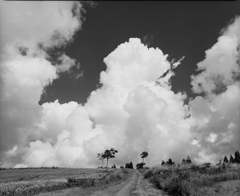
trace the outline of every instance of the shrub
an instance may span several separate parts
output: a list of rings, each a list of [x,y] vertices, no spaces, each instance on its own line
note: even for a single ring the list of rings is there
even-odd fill
[[[136,168],[138,169],[142,169],[145,164],[143,161],[142,163],[140,163],[136,164]]]
[[[152,177],[154,173],[153,174],[153,170],[149,169],[150,170],[145,171],[144,175],[143,173],[144,178],[148,178]]]
[[[125,164],[125,168],[128,168],[133,169],[133,164],[134,163],[130,162]]]

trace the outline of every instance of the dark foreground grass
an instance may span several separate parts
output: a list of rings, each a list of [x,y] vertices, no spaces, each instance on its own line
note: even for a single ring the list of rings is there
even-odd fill
[[[235,180],[240,180],[240,168],[222,167],[218,167],[202,168],[193,166],[188,168],[182,169],[184,168],[178,168],[164,169],[156,168],[148,170],[144,173],[144,177],[150,180],[156,187],[165,191],[170,195],[175,196],[209,196],[218,195],[213,192],[212,187],[217,183]]]
[[[87,187],[96,186],[102,184],[107,184],[121,180],[127,176],[128,171],[124,169],[123,170],[117,169],[115,170],[107,170],[104,175],[102,175],[86,177],[77,176],[60,179],[43,180],[23,181],[19,181],[4,183],[0,183],[0,195],[3,196],[12,196],[33,195],[37,194],[41,192],[46,192],[64,189],[74,187]]]

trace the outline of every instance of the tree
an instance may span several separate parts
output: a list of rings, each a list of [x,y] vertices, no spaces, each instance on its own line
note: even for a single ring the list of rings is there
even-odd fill
[[[169,165],[174,165],[174,163],[170,157],[166,163]]]
[[[129,168],[133,169],[133,163],[131,161],[129,164]]]
[[[240,155],[239,151],[236,151],[235,153],[235,157],[234,162],[236,163],[240,163]]]
[[[136,168],[138,169],[142,169],[145,164],[143,161],[142,163],[140,163],[136,164]]]
[[[162,160],[161,165],[165,165],[165,161],[163,161]]]
[[[223,161],[224,163],[228,163],[228,158],[225,156]]]
[[[186,163],[191,164],[192,162],[190,156],[187,156]]]
[[[229,163],[230,161],[230,163],[234,163],[234,159],[232,155],[230,155]]]
[[[186,160],[183,158],[182,160],[182,164],[186,164]]]
[[[103,166],[104,156],[103,155],[105,154],[101,153],[97,153],[97,157],[101,162],[101,168]]]
[[[106,149],[103,154],[103,158],[107,160],[106,167],[108,167],[108,163],[109,159],[114,158],[115,158],[115,154],[119,152],[113,148],[110,149]]]
[[[133,169],[133,164],[134,163],[130,162],[125,164],[125,168],[128,168]]]
[[[143,164],[144,162],[144,157],[145,159],[148,155],[148,152],[145,151],[140,154],[140,155],[143,160]]]

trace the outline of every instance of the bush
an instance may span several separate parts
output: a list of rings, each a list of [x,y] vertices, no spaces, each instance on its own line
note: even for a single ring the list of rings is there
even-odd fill
[[[130,162],[125,164],[125,168],[133,169],[133,164],[134,163]]]
[[[143,173],[144,178],[148,178],[152,177],[154,173],[153,174],[153,170],[149,169],[150,170],[145,171],[144,175]]]
[[[143,166],[146,164],[142,162],[143,163],[140,163],[136,164],[136,168],[139,169],[143,169]]]

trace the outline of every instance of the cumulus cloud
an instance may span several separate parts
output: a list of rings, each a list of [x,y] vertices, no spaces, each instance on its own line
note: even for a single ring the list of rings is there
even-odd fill
[[[28,127],[29,133],[27,134],[26,143],[20,148],[15,145],[9,149],[7,155],[8,159],[12,161],[16,154],[21,154],[20,161],[16,162],[17,166],[21,165],[30,166],[50,166],[54,165],[63,166],[71,166],[75,167],[80,166],[96,166],[96,153],[108,147],[114,147],[119,149],[119,156],[116,160],[117,164],[122,164],[126,161],[131,160],[137,161],[139,153],[144,150],[150,151],[149,161],[156,165],[160,160],[171,156],[178,159],[182,156],[186,156],[186,151],[189,147],[191,136],[189,131],[191,122],[186,117],[188,112],[187,108],[184,104],[185,95],[180,93],[176,94],[171,90],[171,85],[168,81],[170,77],[165,73],[171,70],[171,65],[167,58],[159,48],[149,48],[141,43],[140,39],[132,38],[129,41],[121,44],[103,60],[108,68],[100,73],[100,82],[102,86],[91,93],[85,105],[72,102],[61,104],[57,101],[38,106],[38,119],[32,120]]]
[[[239,62],[238,64],[239,59],[240,29],[240,18],[236,18],[232,24],[227,27],[223,33],[218,39],[217,41],[210,49],[206,50],[206,56],[204,60],[198,63],[198,70],[202,72],[196,76],[192,76],[192,84],[194,92],[199,93],[203,92],[208,94],[211,93],[216,93],[224,91],[228,85],[230,85],[236,81],[236,79],[239,79],[240,69]]]
[[[139,153],[143,150],[149,151],[152,155],[148,160],[153,164],[159,163],[161,159],[173,156],[177,158],[184,154],[184,148],[187,148],[190,137],[188,120],[184,119],[187,113],[187,109],[184,103],[185,94],[176,94],[171,91],[171,86],[164,83],[156,83],[162,75],[172,67],[167,60],[167,56],[158,48],[149,48],[141,43],[139,39],[132,39],[120,45],[103,60],[107,66],[106,71],[102,72],[100,79],[103,86],[92,93],[89,98],[85,106],[96,124],[100,126],[104,131],[96,139],[92,139],[91,145],[98,147],[97,143],[100,141],[107,146],[113,145],[120,149],[119,160],[137,160]],[[102,138],[102,134],[107,135]],[[164,76],[161,80],[165,81]],[[180,134],[182,137],[177,138]],[[108,138],[107,142],[104,138]]]
[[[65,135],[64,144],[61,140],[54,138],[56,142],[52,142],[51,149],[47,152],[52,152],[50,156],[42,158],[42,164],[50,165],[54,162],[47,162],[52,157],[56,157],[52,160],[58,161],[56,154],[61,153],[62,157],[57,164],[60,165],[70,159],[71,166],[96,166],[96,153],[110,147],[114,147],[119,149],[119,154],[116,160],[117,164],[122,164],[126,161],[131,160],[137,161],[139,153],[143,150],[148,150],[152,156],[148,160],[154,164],[159,163],[161,159],[171,156],[178,159],[186,154],[191,136],[189,132],[191,122],[185,118],[187,114],[187,108],[184,104],[185,95],[172,93],[170,86],[155,82],[171,67],[166,55],[159,49],[149,48],[142,44],[138,38],[133,38],[118,47],[104,59],[107,67],[106,71],[101,72],[100,82],[102,87],[92,92],[84,106],[73,102],[64,105],[57,102],[43,105],[44,109],[55,118],[56,115],[57,120],[49,118],[44,114],[45,119],[40,123],[46,132],[39,126],[41,136],[45,135],[48,140],[44,139],[34,142],[38,146],[45,145],[50,148],[49,135],[56,136]],[[27,151],[32,153],[39,150],[31,146]],[[69,107],[69,104],[73,105],[71,109],[65,109],[62,107]],[[72,158],[65,156],[67,152]],[[59,112],[61,114],[58,123],[58,116]],[[28,156],[27,160],[34,156]],[[59,110],[63,112],[66,116],[62,114]],[[61,151],[58,149],[61,145]]]
[[[35,2],[7,2],[1,0],[0,5],[1,17],[0,21],[1,29],[1,47],[5,47],[9,45],[17,45],[26,47],[30,48],[35,46],[40,43],[46,46],[50,46],[57,45],[61,44],[72,39],[73,34],[82,26],[79,22],[82,18],[80,13],[82,8],[82,4],[75,2],[53,1],[45,2],[41,1]]]
[[[59,77],[59,73],[68,71],[74,66],[78,66],[77,62],[64,54],[58,57],[58,65],[53,65],[48,59],[49,55],[44,48],[49,48],[66,44],[72,40],[73,35],[81,26],[81,4],[72,2],[27,2],[23,3],[11,2],[1,2],[1,20],[4,29],[1,33],[1,48],[3,52],[1,58],[1,112],[0,116],[1,130],[1,165],[6,166],[20,167],[37,166],[93,167],[97,165],[96,154],[106,148],[115,147],[119,152],[115,162],[122,165],[127,161],[138,162],[140,151],[149,151],[148,161],[153,165],[158,164],[164,159],[171,157],[175,160],[179,160],[189,154],[198,162],[216,160],[225,153],[233,152],[239,145],[239,98],[240,94],[239,75],[239,22],[238,18],[225,30],[213,47],[206,51],[206,58],[198,64],[198,69],[203,72],[192,77],[193,92],[198,93],[204,93],[204,96],[197,96],[186,105],[184,101],[187,96],[183,93],[173,93],[170,80],[174,75],[174,69],[180,64],[182,59],[176,62],[169,62],[166,55],[158,48],[150,48],[145,45],[137,38],[132,38],[116,47],[111,53],[103,59],[107,69],[100,73],[100,81],[101,86],[90,94],[85,105],[74,102],[60,104],[58,100],[40,105],[38,103],[45,86]],[[19,35],[14,32],[20,31]]]
[[[227,28],[225,28],[222,34],[211,48],[207,50],[205,59],[198,64],[198,69],[202,71],[201,73],[195,76],[192,76],[192,81],[193,91],[196,93],[203,93],[205,96],[198,96],[193,100],[190,103],[191,112],[195,122],[195,125],[192,130],[198,135],[199,144],[199,156],[198,160],[206,160],[216,161],[221,158],[226,154],[232,153],[240,148],[240,125],[239,121],[240,117],[240,104],[239,100],[240,94],[240,82],[239,84],[240,68],[239,60],[240,54],[239,50],[240,40],[240,18],[236,18]]]
[[[1,158],[4,152],[13,152],[15,153],[5,153],[16,161],[20,160],[17,158],[13,158],[13,154],[22,157],[23,147],[28,145],[29,141],[34,140],[37,133],[39,121],[42,117],[43,106],[37,105],[45,86],[58,77],[58,72],[68,71],[76,62],[66,55],[60,56],[61,62],[55,66],[48,60],[48,55],[44,48],[59,47],[64,45],[71,40],[73,35],[81,26],[81,13],[83,8],[80,3],[74,2],[14,2],[0,1],[0,11],[1,15],[0,24],[1,24],[0,37],[1,54],[0,59],[0,91],[1,89],[0,104],[1,108],[0,119],[1,128],[0,135],[1,140],[0,145]]]

